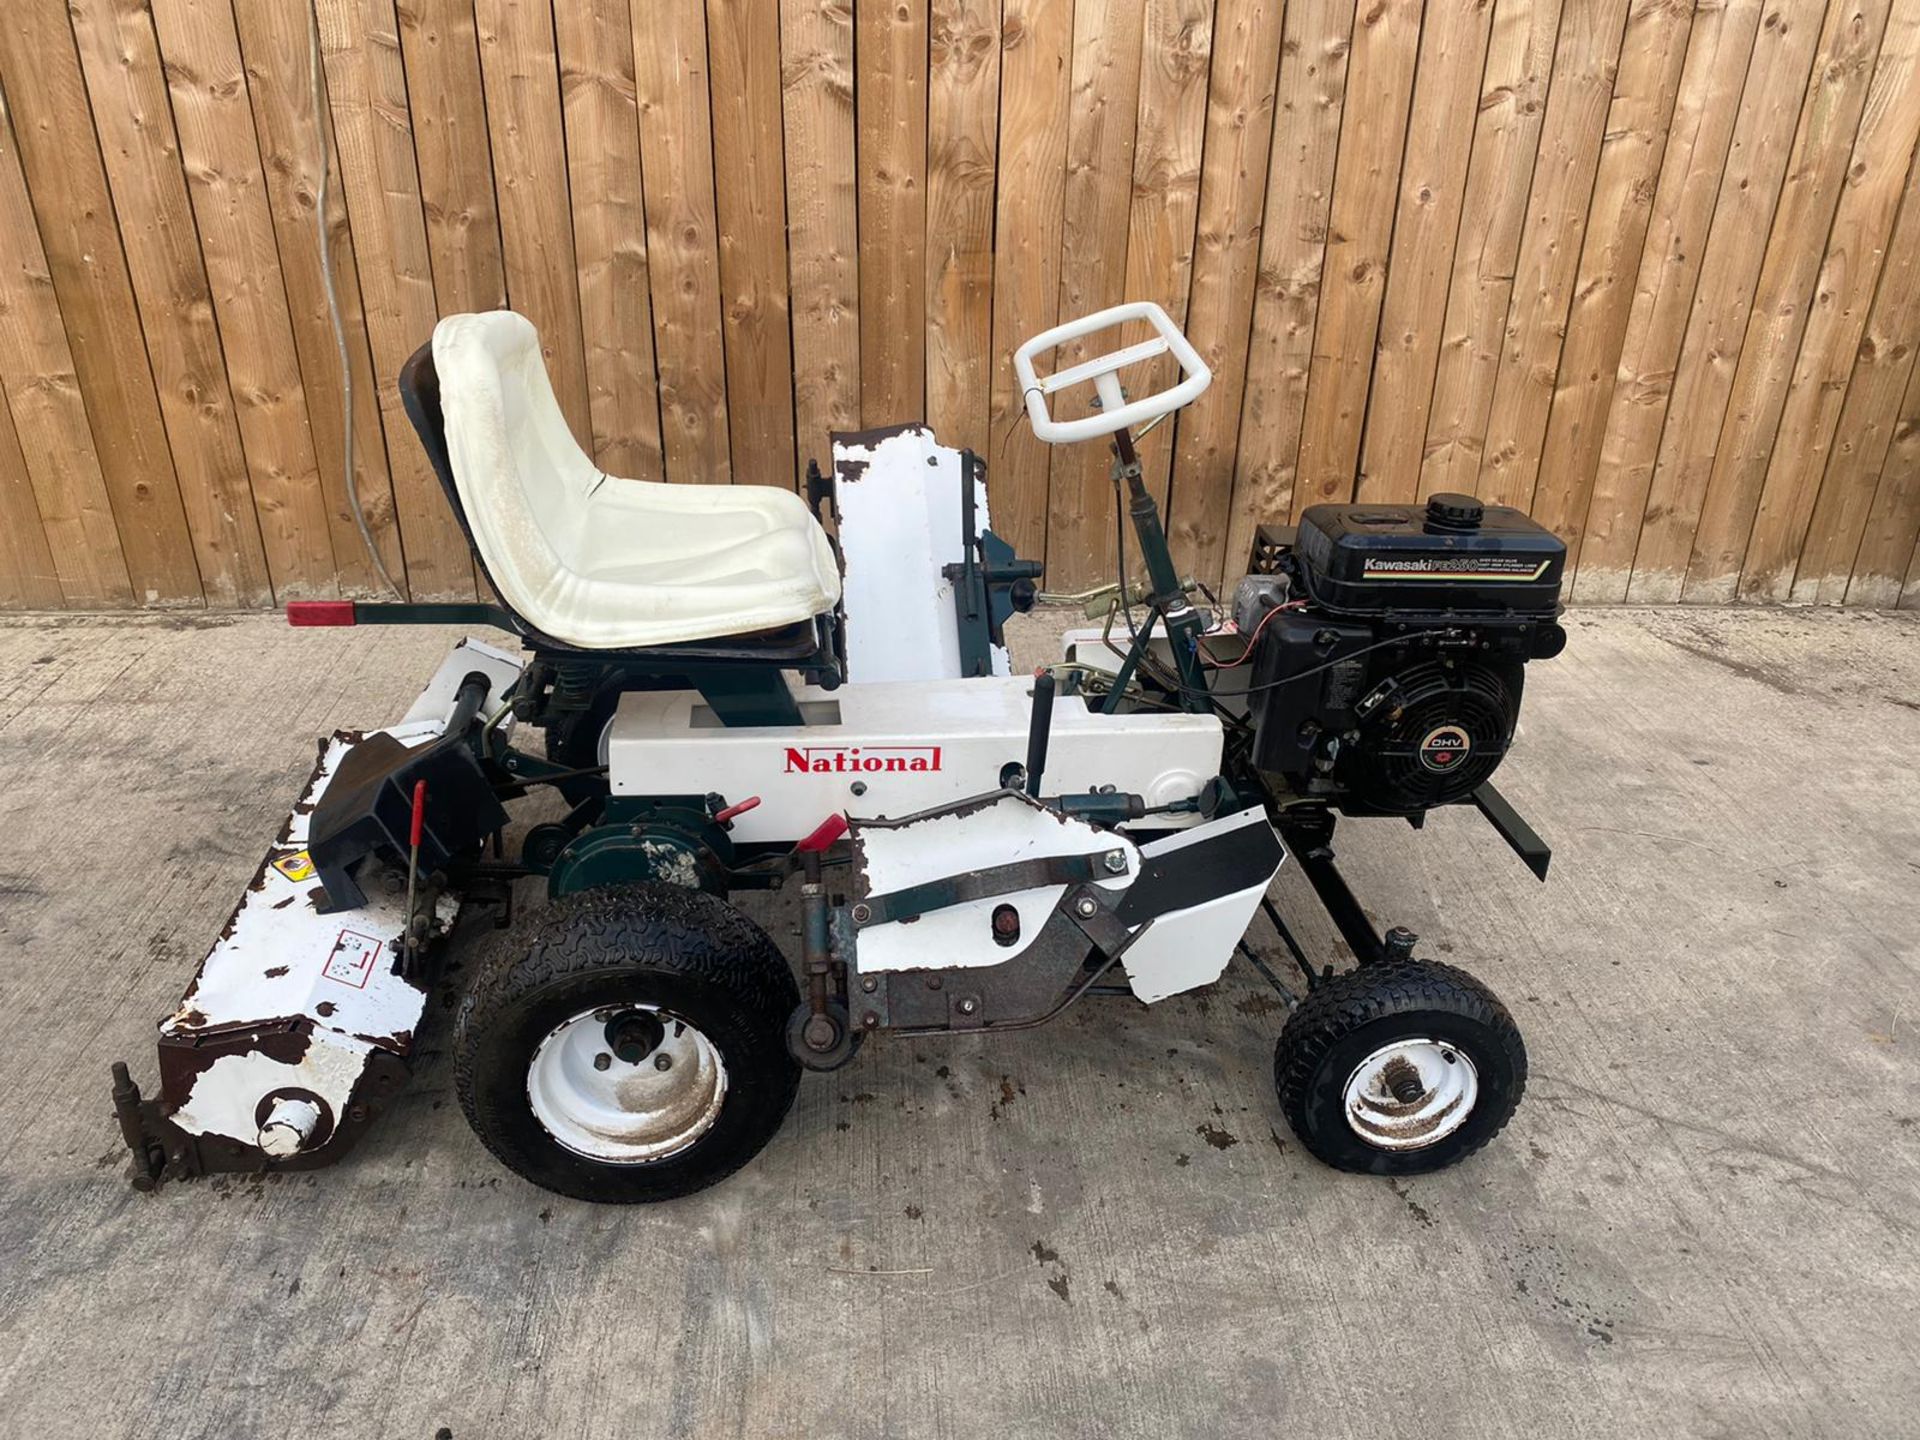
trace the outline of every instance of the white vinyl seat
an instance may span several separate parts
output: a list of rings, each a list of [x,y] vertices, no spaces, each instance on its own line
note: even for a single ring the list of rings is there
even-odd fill
[[[571,434],[551,388],[534,325],[514,312],[450,315],[436,326],[432,346],[450,468],[465,517],[488,574],[508,607],[547,637],[587,649],[629,649],[732,636],[788,626],[832,610],[839,598],[841,577],[825,533],[797,493],[772,486],[646,482],[610,476],[599,470]]]

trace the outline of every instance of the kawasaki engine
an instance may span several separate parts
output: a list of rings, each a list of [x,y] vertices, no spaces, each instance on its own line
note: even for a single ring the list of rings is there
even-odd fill
[[[1422,505],[1321,505],[1305,510],[1294,537],[1279,536],[1272,574],[1249,576],[1235,594],[1235,618],[1242,634],[1252,636],[1247,698],[1254,727],[1252,762],[1277,793],[1327,801],[1352,814],[1417,815],[1432,807],[1467,800],[1494,772],[1513,738],[1527,660],[1552,658],[1566,642],[1557,620],[1565,544],[1518,510],[1442,493]]]

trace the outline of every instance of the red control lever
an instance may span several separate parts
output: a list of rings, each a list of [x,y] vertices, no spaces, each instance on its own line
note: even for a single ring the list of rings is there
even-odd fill
[[[724,808],[713,815],[714,822],[724,825],[735,817],[758,807],[763,802],[759,796],[752,796],[740,802]]]
[[[410,831],[410,848],[417,853],[422,843],[426,805],[427,785],[425,779],[416,781],[413,792]]]
[[[796,845],[795,850],[802,853],[824,851],[832,846],[848,829],[848,823],[843,813],[835,813],[822,822],[816,829]]]

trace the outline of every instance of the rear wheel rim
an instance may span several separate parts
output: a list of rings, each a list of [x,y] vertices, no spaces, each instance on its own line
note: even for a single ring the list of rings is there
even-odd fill
[[[634,1005],[585,1010],[552,1028],[528,1062],[527,1095],[533,1115],[555,1142],[576,1154],[607,1165],[653,1164],[689,1149],[713,1129],[729,1088],[726,1068],[719,1048],[698,1028],[658,1006]],[[620,1058],[608,1037],[609,1025],[636,1013],[658,1020],[662,1037],[654,1049],[632,1060]]]
[[[1397,1151],[1424,1150],[1457,1132],[1471,1118],[1480,1094],[1478,1070],[1465,1052],[1450,1042],[1416,1037],[1398,1040],[1371,1053],[1352,1070],[1345,1085],[1343,1110],[1349,1128],[1364,1142],[1377,1148]]]

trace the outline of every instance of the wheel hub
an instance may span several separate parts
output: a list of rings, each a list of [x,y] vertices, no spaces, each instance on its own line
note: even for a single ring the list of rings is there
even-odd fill
[[[1351,1072],[1344,1090],[1345,1115],[1352,1130],[1369,1144],[1389,1150],[1413,1150],[1433,1145],[1458,1130],[1471,1115],[1479,1095],[1478,1073],[1469,1057],[1455,1045],[1426,1038],[1410,1038],[1394,1042],[1370,1054]]]
[[[700,1030],[666,1011],[649,1006],[588,1010],[554,1027],[536,1050],[528,1068],[527,1087],[531,1110],[558,1144],[588,1158],[612,1164],[640,1164],[662,1160],[691,1146],[714,1126],[728,1090],[726,1071],[717,1048]]]

